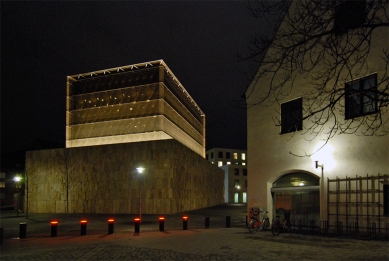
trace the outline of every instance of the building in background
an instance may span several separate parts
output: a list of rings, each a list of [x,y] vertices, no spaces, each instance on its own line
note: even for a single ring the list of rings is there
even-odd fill
[[[154,61],[68,76],[67,81],[66,148],[99,145],[171,139],[175,139],[200,155],[204,157],[205,151],[205,115],[163,60]]]
[[[214,148],[206,151],[206,159],[219,167],[224,170],[225,176],[224,185],[225,183],[225,203],[247,203],[247,154],[246,150],[238,150],[222,148]]]

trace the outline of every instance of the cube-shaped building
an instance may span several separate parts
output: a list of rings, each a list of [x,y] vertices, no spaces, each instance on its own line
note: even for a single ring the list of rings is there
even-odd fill
[[[66,129],[66,148],[111,144],[158,140],[175,139],[200,155],[205,158],[205,115],[165,63],[163,60],[148,62],[75,75],[67,76],[67,106]]]

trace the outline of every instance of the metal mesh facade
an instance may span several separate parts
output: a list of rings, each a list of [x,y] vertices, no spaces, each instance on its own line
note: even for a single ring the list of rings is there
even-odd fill
[[[205,116],[197,105],[181,84],[162,60],[157,61],[110,69],[67,77],[67,119],[66,148],[85,146],[169,139],[175,139],[202,156],[205,157]]]

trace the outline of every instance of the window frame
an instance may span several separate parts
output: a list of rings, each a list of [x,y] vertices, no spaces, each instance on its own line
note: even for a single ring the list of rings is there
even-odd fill
[[[301,130],[302,130],[303,122],[303,104],[302,97],[298,97],[300,98],[293,99],[281,104],[281,134],[284,134],[294,132]],[[291,115],[296,118],[296,121],[294,121],[290,120],[290,117],[286,118],[286,116],[291,116]],[[293,107],[300,107],[297,109],[293,110]],[[298,114],[298,117],[295,116]]]
[[[345,83],[345,119],[347,120],[365,116],[376,113],[380,110],[378,110],[377,74],[372,74],[367,76],[350,81]],[[365,89],[365,83],[371,79],[375,80],[374,81],[374,86],[372,86],[368,89]],[[373,108],[365,112],[365,109],[370,106]],[[355,86],[358,86],[358,90],[355,89]],[[365,102],[367,98],[370,102]]]

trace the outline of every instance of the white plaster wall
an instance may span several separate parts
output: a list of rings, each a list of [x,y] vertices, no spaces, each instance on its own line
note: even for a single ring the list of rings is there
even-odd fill
[[[248,166],[248,207],[257,206],[267,209],[271,217],[273,203],[270,191],[273,182],[285,174],[299,169],[321,177],[321,168],[315,169],[313,160],[309,157],[295,157],[290,152],[297,154],[311,153],[316,145],[324,136],[319,137],[310,142],[306,140],[312,137],[305,135],[301,135],[302,131],[280,135],[280,127],[274,125],[273,117],[280,111],[280,105],[276,104],[268,107],[255,106],[248,108],[247,113],[248,140],[247,144]],[[389,174],[389,136],[363,136],[351,135],[337,135],[330,140],[328,144],[334,148],[332,156],[336,163],[333,169],[329,169],[328,156],[322,156],[318,159],[320,164],[324,164],[324,181],[328,178],[361,176],[383,174]],[[388,72],[381,59],[382,50],[388,43],[388,29],[376,30],[372,39],[371,52],[367,73],[374,73],[383,74]],[[252,104],[256,102],[259,91],[269,83],[269,78],[254,79],[247,91],[247,103]],[[292,93],[284,99],[288,101],[302,96],[302,91],[310,88],[309,81],[298,76]],[[326,185],[321,183],[321,213],[325,214],[325,207]],[[308,124],[304,121],[303,128]],[[389,128],[388,121],[385,128]],[[387,112],[385,119],[389,118]]]

